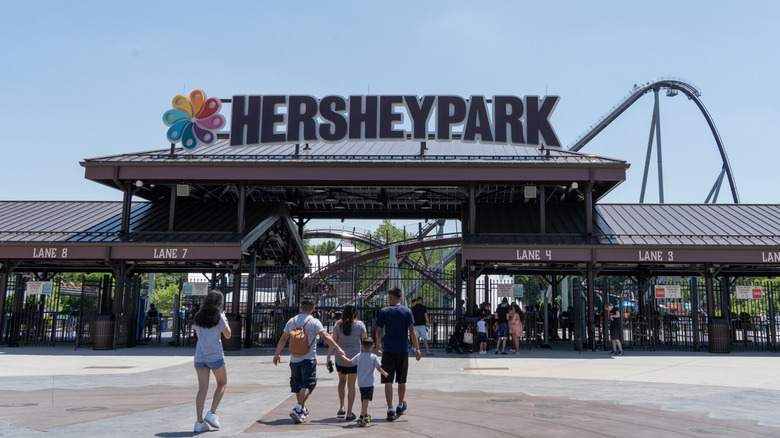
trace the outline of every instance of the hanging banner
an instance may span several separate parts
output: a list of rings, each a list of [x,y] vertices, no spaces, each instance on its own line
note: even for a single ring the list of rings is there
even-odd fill
[[[655,294],[656,298],[671,299],[682,299],[681,288],[679,285],[655,285]]]
[[[51,294],[53,289],[53,282],[49,281],[29,281],[26,285],[26,289],[25,293],[28,295],[32,295]]]
[[[209,284],[204,282],[200,282],[198,283],[184,283],[182,287],[182,294],[189,296],[204,296],[208,294]]]
[[[739,299],[750,300],[755,299],[759,299],[763,298],[763,290],[762,286],[736,286],[736,298]]]

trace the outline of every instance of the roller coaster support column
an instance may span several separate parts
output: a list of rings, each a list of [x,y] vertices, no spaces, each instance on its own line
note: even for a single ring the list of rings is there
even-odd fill
[[[397,259],[398,245],[391,245],[389,248],[388,265],[389,263],[388,271],[389,269],[389,288],[391,289],[397,287],[403,291],[402,284],[399,277],[398,261]],[[405,294],[402,294],[402,299],[401,304],[406,306]]]
[[[652,147],[654,136],[655,135],[658,148],[657,153],[657,159],[659,186],[659,202],[664,203],[663,179],[662,160],[661,136],[660,125],[660,114],[659,95],[660,87],[653,88],[654,94],[654,108],[650,131],[644,170],[642,186],[639,203],[644,203],[645,194],[649,169],[649,165],[652,152]]]

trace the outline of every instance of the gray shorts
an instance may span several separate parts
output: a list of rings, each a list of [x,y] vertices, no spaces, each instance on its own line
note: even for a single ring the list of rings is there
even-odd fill
[[[427,329],[425,325],[418,325],[420,326],[415,325],[414,328],[418,340],[422,340],[427,339]]]

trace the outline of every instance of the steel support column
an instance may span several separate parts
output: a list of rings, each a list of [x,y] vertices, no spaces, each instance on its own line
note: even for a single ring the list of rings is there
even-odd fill
[[[237,217],[237,231],[239,234],[243,234],[245,229],[245,216],[246,194],[246,182],[241,182],[239,186],[239,195]]]
[[[468,305],[467,309],[467,313],[470,317],[474,315],[474,309],[476,302],[476,283],[477,277],[474,265],[468,262],[467,263],[468,274],[467,281],[467,301]]]
[[[9,343],[7,344],[11,347],[19,347],[20,335],[24,298],[24,293],[26,285],[26,280],[19,275],[17,275],[15,280],[14,295],[14,299],[12,311],[12,317],[10,329]]]
[[[239,261],[235,267],[233,273],[234,277],[231,313],[235,314],[239,314],[240,308],[240,303],[241,283],[242,275],[241,262]]]
[[[583,311],[582,292],[581,283],[579,288],[575,288],[572,282],[573,314],[569,316],[574,319],[574,347],[575,351],[583,351],[583,323],[585,315]]]
[[[466,301],[466,315],[463,315],[463,306],[461,305],[463,285],[463,278],[462,255],[463,254],[459,253],[455,255],[455,278],[456,284],[455,291],[456,289],[455,296],[456,314],[459,318],[467,315],[471,316],[473,312],[472,308],[474,304]]]
[[[720,278],[720,298],[721,316],[725,318],[730,318],[730,298],[729,293],[730,291],[729,278],[725,276]]]
[[[250,251],[248,275],[247,290],[247,312],[244,345],[245,349],[252,347],[253,337],[254,306],[256,289],[257,261],[257,254],[255,250]]]
[[[546,234],[546,185],[540,185],[540,234]]]
[[[608,312],[604,307],[609,301],[609,294],[607,290],[603,286],[602,295],[602,306],[601,311],[603,316],[602,319],[602,331],[603,347],[604,351],[610,351],[611,347],[607,338],[610,333],[609,326],[610,321]]]
[[[171,187],[169,203],[168,226],[168,231],[173,231],[175,224],[175,215],[176,199],[177,195],[176,190],[176,184],[173,184]]]
[[[8,275],[9,277],[8,262],[3,260],[3,263],[0,263],[0,343],[2,343],[4,330],[6,312],[4,311],[5,307],[8,284]]]
[[[594,312],[595,296],[595,290],[594,279],[595,279],[593,263],[588,263],[587,268],[587,324],[589,346],[592,351],[596,351],[595,330],[595,316]]]
[[[125,186],[123,192],[122,210],[122,214],[120,224],[120,233],[124,234],[129,232],[130,224],[130,218],[132,198],[131,189],[129,186]]]
[[[476,196],[474,184],[469,184],[468,191],[468,200],[469,204],[468,215],[468,229],[469,237],[473,237],[476,232]]]
[[[700,343],[699,300],[698,285],[698,277],[691,277],[689,280],[689,287],[691,295],[691,314],[693,337],[693,345],[694,351],[700,351],[701,348]]]
[[[712,319],[715,315],[714,288],[713,283],[713,273],[711,272],[709,267],[705,267],[705,290],[707,302],[707,308],[708,318]]]

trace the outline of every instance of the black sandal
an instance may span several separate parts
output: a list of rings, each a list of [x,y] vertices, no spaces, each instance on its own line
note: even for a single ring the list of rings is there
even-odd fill
[[[337,412],[337,417],[344,417],[346,415],[346,411],[341,409]]]

